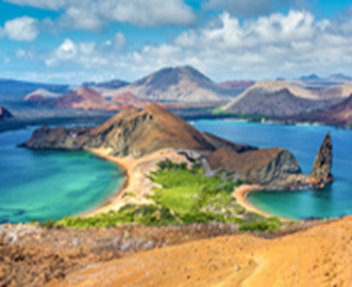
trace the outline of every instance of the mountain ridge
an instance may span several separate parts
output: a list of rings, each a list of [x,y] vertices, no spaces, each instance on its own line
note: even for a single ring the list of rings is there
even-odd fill
[[[220,86],[201,73],[197,70],[190,66],[183,66],[185,67],[168,68],[164,68],[153,73],[129,85],[117,90],[116,93],[123,93],[130,92],[140,99],[163,101],[190,102],[219,101],[228,101],[237,96],[244,89],[238,89]]]

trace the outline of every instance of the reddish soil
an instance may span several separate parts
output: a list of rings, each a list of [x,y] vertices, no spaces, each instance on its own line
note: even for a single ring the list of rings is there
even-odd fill
[[[47,286],[211,286],[260,286],[264,287],[295,286],[303,287],[320,286],[351,286],[352,282],[352,216],[337,221],[319,225],[290,235],[269,240],[248,234],[231,235],[185,243],[178,245],[149,251],[104,263],[96,264],[72,273],[65,280],[59,279],[53,281]]]
[[[244,236],[252,239],[248,243],[260,240],[258,234],[248,235],[242,235],[234,224],[209,223],[211,224],[198,224],[176,227],[150,228],[133,225],[111,228],[99,229],[95,228],[80,230],[65,228],[44,228],[25,225],[0,225],[0,286],[42,286],[47,283],[69,286],[68,282],[62,281],[66,279],[72,282],[72,277],[78,279],[75,274],[87,268],[110,262],[114,264],[120,264],[118,260],[125,257],[133,261],[133,254],[156,248],[156,253],[165,251],[168,255],[168,250],[163,247],[197,241],[199,245],[203,239],[227,235],[235,235],[232,240],[238,240]],[[320,221],[306,223],[302,225],[290,225],[276,232],[259,234],[265,238],[274,238],[289,234],[321,224]],[[179,257],[184,253],[180,251],[179,256],[175,256],[175,266],[180,266]],[[192,259],[194,253],[189,253],[183,260]],[[215,255],[210,253],[209,256],[213,256],[214,260],[218,260]],[[96,282],[95,286],[103,286]],[[191,266],[185,262],[185,267]],[[181,244],[180,250],[185,249]],[[112,272],[111,265],[111,264],[108,270]],[[135,269],[131,268],[132,275]],[[122,286],[121,284],[111,286]],[[142,266],[138,264],[136,268]],[[68,277],[70,273],[74,274]]]

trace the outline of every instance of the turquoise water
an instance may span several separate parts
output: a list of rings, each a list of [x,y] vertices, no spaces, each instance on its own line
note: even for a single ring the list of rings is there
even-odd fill
[[[32,129],[0,133],[0,223],[7,222],[27,222],[34,219],[40,220],[53,219],[59,219],[66,215],[75,215],[92,209],[98,206],[118,189],[123,180],[121,169],[114,164],[100,159],[89,153],[81,151],[74,152],[46,151],[33,151],[16,147],[16,145],[29,139]]]
[[[286,218],[299,219],[305,219],[315,217],[323,218],[330,217],[337,217],[352,214],[352,131],[345,130],[327,126],[319,126],[299,125],[295,126],[272,124],[248,123],[228,120],[224,121],[216,120],[202,120],[194,122],[194,126],[200,130],[210,132],[236,142],[242,142],[261,147],[282,147],[290,150],[299,161],[302,169],[306,174],[310,172],[317,152],[327,132],[331,130],[333,145],[333,174],[335,178],[335,182],[327,187],[323,190],[313,190],[282,192],[267,191],[250,193],[247,199],[251,204],[268,213]]]

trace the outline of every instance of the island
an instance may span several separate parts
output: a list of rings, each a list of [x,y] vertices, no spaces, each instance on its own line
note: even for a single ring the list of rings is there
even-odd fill
[[[130,204],[141,205],[152,204],[151,196],[156,185],[150,180],[149,175],[157,170],[159,163],[168,161],[178,164],[184,163],[189,169],[197,162],[208,178],[217,175],[228,181],[245,183],[235,189],[234,194],[240,204],[244,205],[247,209],[257,211],[245,199],[249,192],[264,189],[277,189],[286,190],[303,187],[322,188],[324,184],[333,182],[333,177],[331,173],[332,161],[332,146],[330,134],[327,134],[318,152],[310,174],[303,174],[298,161],[289,151],[282,148],[269,148],[261,149],[246,144],[234,143],[211,134],[200,132],[184,120],[156,104],[151,104],[142,110],[132,108],[122,111],[98,127],[86,127],[70,128],[60,127],[52,129],[46,126],[34,131],[32,137],[21,146],[32,149],[87,150],[116,163],[125,169],[128,179],[123,189],[118,192],[117,196],[104,206],[84,216],[90,216],[100,212],[117,211],[124,206]]]

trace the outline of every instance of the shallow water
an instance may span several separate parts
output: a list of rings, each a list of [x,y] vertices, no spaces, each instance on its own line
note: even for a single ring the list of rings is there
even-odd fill
[[[32,129],[23,130],[0,133],[0,223],[7,222],[27,222],[34,219],[40,220],[53,219],[59,219],[66,215],[75,215],[93,209],[101,204],[119,188],[123,180],[120,168],[113,163],[99,159],[90,153],[81,151],[69,152],[65,151],[34,151],[16,147],[16,145],[29,139]]]
[[[317,152],[327,132],[331,130],[333,145],[333,174],[335,178],[335,182],[327,187],[323,190],[310,190],[291,192],[276,192],[270,191],[249,193],[248,200],[251,204],[268,213],[286,218],[299,219],[303,219],[315,217],[323,218],[330,217],[338,217],[344,215],[352,214],[352,131],[340,129],[329,126],[296,125],[296,126],[273,124],[248,123],[231,120],[201,120],[194,122],[194,126],[201,131],[207,131],[236,142],[246,143],[260,147],[282,147],[290,150],[299,161],[302,169],[305,173],[310,172]]]

